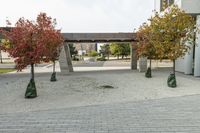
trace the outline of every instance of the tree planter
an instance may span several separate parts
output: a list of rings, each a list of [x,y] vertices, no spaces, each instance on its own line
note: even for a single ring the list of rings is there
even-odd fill
[[[149,66],[145,74],[145,77],[150,78],[152,78],[151,72],[151,68]]]
[[[25,94],[25,98],[33,98],[37,97],[37,93],[34,79],[31,79],[27,87]]]
[[[51,76],[51,77],[50,81],[53,82],[57,81],[56,76],[56,72],[53,72]]]
[[[175,74],[170,74],[167,81],[168,87],[174,88],[177,87],[176,81],[176,77]]]

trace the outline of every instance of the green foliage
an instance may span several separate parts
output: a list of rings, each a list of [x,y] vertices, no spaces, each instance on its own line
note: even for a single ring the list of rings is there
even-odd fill
[[[98,56],[98,55],[97,51],[90,51],[89,54],[89,56],[94,57]]]
[[[110,50],[112,55],[118,56],[122,56],[122,59],[125,55],[126,56],[130,55],[130,44],[128,43],[112,43],[110,46]]]
[[[169,8],[167,12],[164,12],[163,16],[161,16],[156,13],[155,17],[154,17],[150,19],[151,25],[151,30],[153,34],[152,37],[151,41],[154,45],[156,49],[157,54],[161,57],[159,58],[167,57],[172,60],[176,60],[177,58],[182,57],[188,52],[193,45],[192,40],[193,42],[194,34],[195,22],[193,17],[188,14],[187,14],[182,10],[176,6],[173,6]],[[190,44],[191,45],[185,45],[186,40]]]
[[[69,46],[71,57],[74,56],[75,56],[79,53],[78,52],[74,46],[72,45],[74,44],[69,44]]]
[[[193,44],[192,43],[194,35],[194,31],[195,23],[193,17],[187,14],[176,6],[171,6],[162,16],[157,13],[156,13],[154,17],[151,18],[149,24],[146,24],[146,23],[142,25],[137,33],[137,38],[139,42],[138,51],[138,56],[144,56],[150,58],[157,58],[161,59],[166,58],[173,60],[175,60],[180,57],[182,57],[189,51]],[[185,45],[186,40],[187,41],[191,45]]]
[[[12,45],[11,45],[9,40],[5,39],[1,39],[0,44],[0,46],[2,50],[6,49],[11,48]]]
[[[109,44],[105,44],[105,45],[99,47],[101,47],[100,54],[104,57],[108,56],[107,57],[109,58],[110,53],[111,53]]]
[[[5,68],[0,68],[0,74],[5,73],[11,72],[15,71],[15,69]]]
[[[149,24],[144,24],[140,29],[137,35],[139,43],[138,50],[139,56],[151,57],[154,56],[159,58],[160,59],[167,58],[172,60],[174,65],[173,66],[173,72],[169,77],[167,82],[169,87],[176,87],[175,66],[175,60],[179,58],[184,56],[193,46],[194,45],[193,41],[194,37],[194,33],[199,29],[195,26],[195,22],[193,17],[174,5],[174,6],[169,7],[164,13],[165,14],[160,15],[157,13],[152,17],[148,23]],[[186,44],[187,41],[187,46]]]
[[[138,57],[146,57],[150,59],[157,58],[158,58],[158,56],[156,52],[156,49],[153,42],[152,41],[153,37],[152,39],[153,36],[152,31],[151,27],[152,29],[151,25],[149,25],[145,23],[139,28],[139,30],[136,35],[138,42],[137,49],[137,53]]]

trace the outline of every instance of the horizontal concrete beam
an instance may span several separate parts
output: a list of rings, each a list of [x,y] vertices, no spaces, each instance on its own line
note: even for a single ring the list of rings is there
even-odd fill
[[[132,42],[136,41],[136,37],[135,33],[63,33],[63,36],[65,40],[65,42],[75,42],[73,43],[83,42],[87,43],[92,42],[90,43],[99,42]]]

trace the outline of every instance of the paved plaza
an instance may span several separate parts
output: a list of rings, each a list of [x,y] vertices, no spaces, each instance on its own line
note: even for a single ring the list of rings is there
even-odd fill
[[[177,73],[178,88],[171,88],[167,87],[166,80],[172,68],[155,68],[155,63],[152,73],[154,78],[150,79],[145,78],[144,73],[140,73],[136,70],[132,70],[124,69],[129,64],[126,62],[120,66],[111,62],[104,62],[100,71],[80,71],[81,66],[85,70],[89,70],[89,62],[82,65],[77,64],[76,67],[79,71],[66,75],[58,72],[58,81],[54,83],[49,81],[51,69],[51,65],[43,66],[36,66],[36,86],[38,91],[38,97],[34,99],[24,99],[24,93],[30,77],[29,68],[22,72],[16,73],[4,74],[0,75],[0,133],[161,133],[200,133],[200,79],[189,75],[184,75],[181,73]],[[114,87],[110,89],[101,88],[102,85],[109,85]],[[101,71],[107,67],[114,69],[112,70]],[[114,67],[123,69],[115,71]],[[43,72],[37,71],[41,69]],[[97,67],[101,65],[96,64]]]
[[[162,133],[200,133],[200,95],[194,95],[192,96],[188,96],[173,98],[167,98],[156,100],[134,102],[130,102],[92,106],[87,106],[59,109],[50,110],[38,111],[23,113],[0,114],[0,132],[13,133]]]

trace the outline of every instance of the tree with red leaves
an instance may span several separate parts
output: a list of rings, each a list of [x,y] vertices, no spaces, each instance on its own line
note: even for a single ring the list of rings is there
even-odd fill
[[[39,63],[41,62],[43,50],[42,48],[39,40],[38,39],[38,31],[37,27],[33,22],[23,18],[20,18],[15,25],[15,27],[10,29],[10,31],[2,30],[1,31],[3,35],[9,42],[8,45],[10,46],[6,45],[5,49],[10,55],[12,57],[15,59],[16,67],[18,71],[20,71],[26,67],[26,66],[31,65],[31,79],[27,87],[25,95],[26,98],[33,98],[37,97],[37,93],[34,78],[34,64]]]
[[[42,13],[38,15],[36,22],[31,21],[23,18],[20,18],[15,25],[15,27],[10,29],[9,31],[5,30],[2,29],[1,32],[5,38],[5,39],[9,41],[10,42],[5,44],[4,48],[15,60],[17,70],[20,71],[29,65],[31,66],[31,79],[27,87],[25,95],[25,98],[33,98],[37,97],[37,93],[34,78],[34,64],[38,64],[42,61],[48,61],[53,60],[53,56],[54,56],[56,52],[56,59],[58,56],[57,50],[58,46],[62,44],[62,37],[59,30],[55,30],[54,26],[55,22],[51,21],[51,17],[47,17],[45,13]]]
[[[63,38],[60,32],[60,30],[55,29],[56,24],[56,20],[54,18],[52,21],[52,18],[47,16],[46,13],[40,13],[37,18],[37,21],[39,32],[43,46],[43,50],[45,51],[43,57],[43,61],[47,62],[52,61],[53,63],[53,72],[50,81],[54,81],[58,80],[56,78],[55,65],[55,61],[58,60],[58,59],[60,52],[61,45],[63,44]]]

